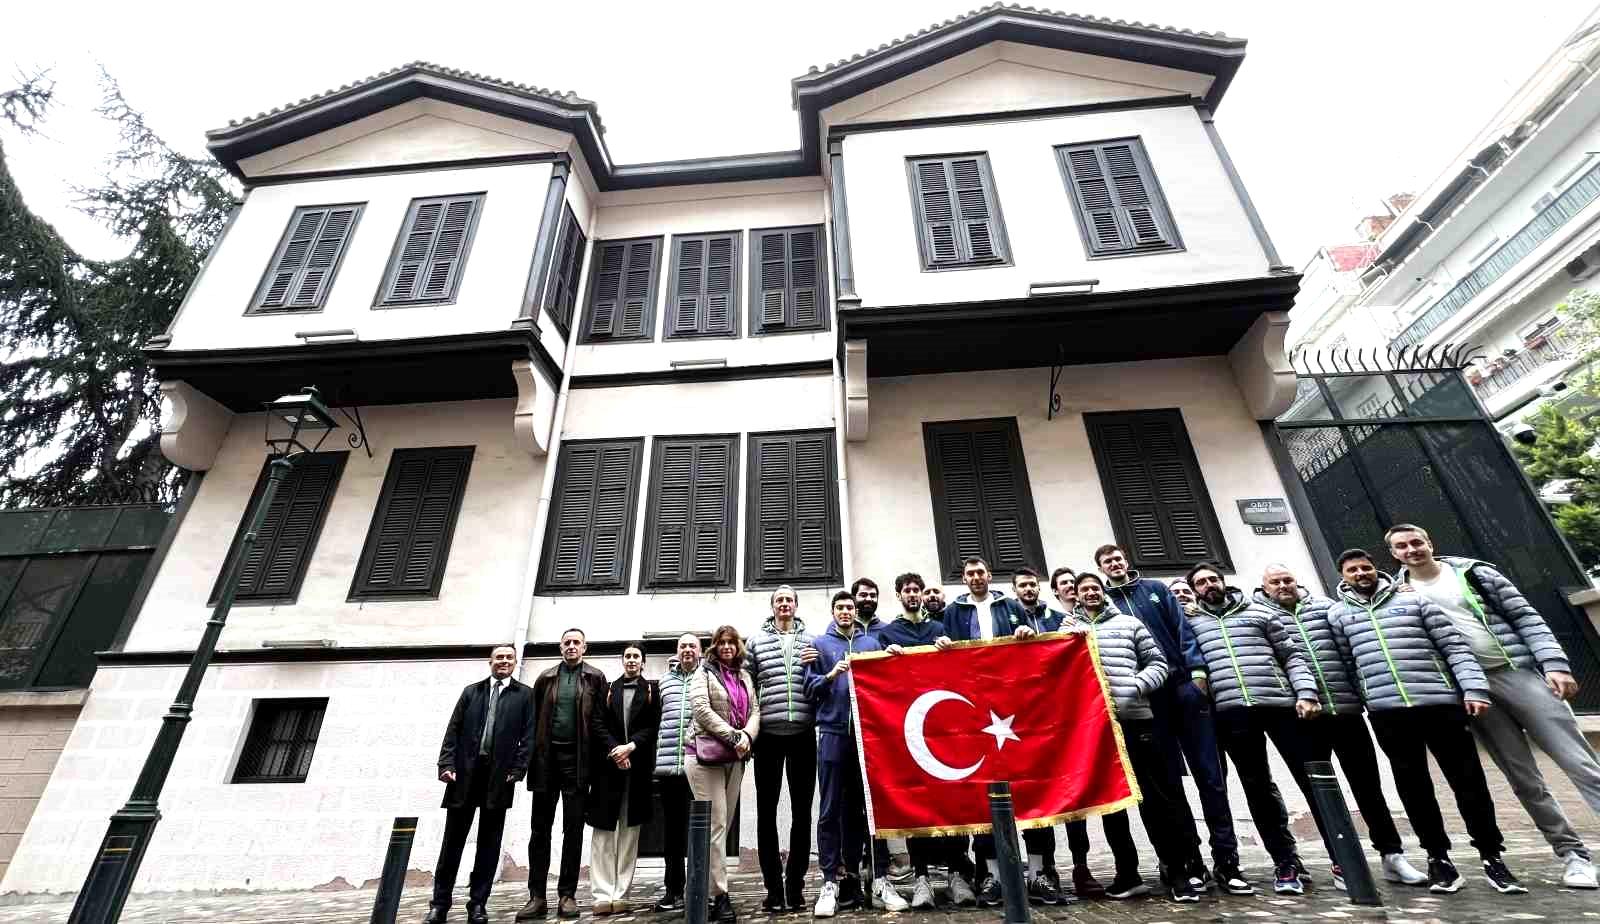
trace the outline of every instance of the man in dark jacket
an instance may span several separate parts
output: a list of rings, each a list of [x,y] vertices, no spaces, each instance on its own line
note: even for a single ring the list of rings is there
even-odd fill
[[[583,661],[587,640],[581,628],[566,629],[560,639],[561,663],[542,672],[531,687],[536,712],[533,739],[534,758],[530,763],[527,785],[533,796],[529,853],[529,900],[517,914],[517,921],[532,921],[547,915],[546,896],[554,818],[558,800],[563,810],[563,839],[558,883],[559,917],[577,918],[576,894],[581,858],[581,840],[594,746],[605,740],[604,709],[608,685],[602,672]]]
[[[1238,849],[1225,780],[1222,772],[1209,695],[1206,662],[1177,600],[1162,582],[1141,577],[1131,566],[1122,547],[1108,543],[1095,550],[1095,561],[1106,577],[1106,595],[1119,611],[1136,616],[1149,630],[1171,668],[1166,686],[1150,699],[1158,738],[1179,745],[1165,750],[1176,762],[1180,754],[1196,784],[1209,834],[1213,865],[1238,866]],[[1192,833],[1191,870],[1166,872],[1173,877],[1186,872],[1196,889],[1208,886],[1212,876],[1200,859],[1198,835]],[[1180,807],[1187,809],[1188,799],[1183,799]],[[1192,823],[1184,831],[1195,832]]]
[[[924,588],[922,594],[922,610],[929,618],[942,621],[944,611],[946,604],[943,588],[936,583]]]
[[[515,647],[506,645],[494,647],[489,659],[490,676],[466,687],[461,693],[447,725],[438,760],[438,776],[447,786],[442,806],[447,810],[446,828],[435,872],[433,894],[425,924],[442,924],[446,919],[464,845],[476,811],[479,815],[479,827],[467,907],[469,924],[482,924],[487,921],[485,906],[498,867],[505,816],[514,799],[514,784],[526,774],[530,757],[534,710],[530,690],[513,677],[517,660]]]
[[[594,915],[629,912],[626,897],[633,880],[641,827],[652,819],[651,781],[661,710],[659,691],[656,684],[643,678],[644,651],[641,643],[630,643],[623,650],[623,674],[611,684],[604,709],[605,740],[597,742],[592,758],[594,768],[585,821],[594,829],[591,839],[591,879]]]
[[[1027,865],[1026,878],[1030,900],[1037,904],[1054,905],[1072,898],[1062,894],[1055,862],[1056,841],[1053,827],[1027,829],[1021,832]],[[1061,626],[1066,614],[1050,609],[1041,598],[1041,576],[1032,568],[1024,566],[1016,569],[1012,576],[1014,600],[1022,611],[1028,625],[1039,632],[1057,631]],[[992,842],[992,838],[983,843],[983,860],[987,863]]]
[[[990,586],[991,573],[985,560],[979,557],[970,557],[963,562],[963,580],[969,591],[947,604],[943,613],[944,634],[935,643],[942,649],[957,641],[1013,637],[1026,638],[1036,633],[1019,604]]]

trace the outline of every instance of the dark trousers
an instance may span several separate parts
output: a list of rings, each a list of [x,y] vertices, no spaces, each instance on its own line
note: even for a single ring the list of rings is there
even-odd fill
[[[929,865],[946,865],[952,873],[961,875],[971,884],[974,877],[974,869],[969,853],[969,837],[961,834],[947,836],[917,837],[907,839],[907,849],[914,873],[919,876],[928,875]]]
[[[1485,859],[1498,857],[1504,850],[1504,839],[1496,821],[1494,807],[1465,710],[1453,705],[1396,708],[1372,713],[1368,717],[1378,742],[1391,764],[1398,794],[1417,837],[1430,857],[1442,856],[1451,849],[1425,755],[1430,751],[1450,786],[1473,846]]]
[[[1329,761],[1336,754],[1340,770],[1345,776],[1367,829],[1374,850],[1383,855],[1402,851],[1402,841],[1383,791],[1373,741],[1366,722],[1358,711],[1336,714],[1325,714],[1307,725],[1301,737],[1304,758],[1308,761]]]
[[[824,881],[838,881],[841,872],[853,877],[860,868],[863,848],[869,838],[863,784],[854,737],[824,732],[818,738],[818,781],[821,799],[817,828],[817,842],[819,861]],[[890,860],[887,842],[874,839],[871,844],[874,877],[886,877]]]
[[[449,908],[464,847],[475,813],[479,813],[479,826],[474,859],[469,881],[469,904],[481,905],[486,903],[499,863],[506,808],[483,808],[491,770],[488,759],[479,758],[473,770],[472,785],[466,806],[447,810],[446,827],[435,872],[432,905]]]
[[[1157,737],[1164,743],[1163,752],[1181,775],[1178,765],[1180,754],[1196,784],[1210,838],[1210,844],[1214,863],[1238,863],[1238,849],[1212,716],[1210,698],[1191,682],[1184,680],[1175,687],[1168,687],[1151,699]],[[1186,798],[1180,798],[1175,806],[1178,824],[1189,844],[1192,858],[1198,859],[1200,842],[1193,812]]]
[[[1247,706],[1216,713],[1215,724],[1218,742],[1238,773],[1252,819],[1264,846],[1276,864],[1290,863],[1298,857],[1296,841],[1290,829],[1287,809],[1269,768],[1266,743],[1270,739],[1313,808],[1301,744],[1302,737],[1294,710],[1288,707]]]
[[[1126,810],[1102,815],[1100,819],[1103,835],[1114,859],[1116,871],[1119,877],[1125,874],[1134,874],[1138,872],[1139,860],[1137,848],[1132,838],[1128,816]],[[1065,824],[1069,848],[1075,867],[1086,867],[1090,845],[1086,820],[1080,820]]]
[[[1053,827],[1025,829],[1021,833],[1022,849],[1024,865],[1030,856],[1040,856],[1044,858],[1043,869],[1054,870],[1055,839]],[[988,862],[997,858],[993,835],[983,834],[973,836],[973,849],[979,879],[989,874]]]
[[[1185,831],[1185,816],[1193,817],[1187,810],[1181,780],[1166,750],[1166,740],[1152,720],[1121,720],[1123,735],[1129,759],[1143,797],[1139,805],[1141,819],[1162,867],[1180,870],[1190,858],[1192,822]]]
[[[817,779],[817,745],[814,734],[808,730],[799,734],[758,736],[754,748],[754,766],[757,801],[758,852],[764,883],[769,893],[776,896],[787,894],[800,894],[808,868],[811,846],[811,808]],[[781,861],[777,823],[777,811],[785,774],[789,785],[791,817],[788,859],[786,869]]]
[[[683,896],[686,880],[686,852],[689,809],[693,796],[686,775],[657,777],[663,816],[663,853],[665,862],[664,889],[667,896]]]
[[[578,781],[578,757],[576,745],[553,744],[545,758],[549,762],[545,789],[532,791],[531,837],[529,847],[529,891],[536,898],[546,896],[554,818],[558,800],[562,806],[563,836],[557,893],[559,897],[575,897],[581,860],[586,788]]]

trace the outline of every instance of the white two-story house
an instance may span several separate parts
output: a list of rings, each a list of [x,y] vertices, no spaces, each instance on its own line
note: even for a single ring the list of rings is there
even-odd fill
[[[267,523],[161,802],[164,817],[137,880],[139,890],[298,888],[374,880],[394,816],[421,816],[412,867],[431,871],[442,831],[435,755],[449,708],[496,642],[517,644],[527,680],[552,663],[562,630],[584,627],[594,662],[614,674],[622,642],[643,637],[656,676],[677,633],[760,626],[776,584],[800,587],[800,617],[821,628],[831,593],[862,574],[889,588],[898,572],[917,571],[958,593],[961,558],[980,553],[1002,577],[1021,566],[1089,568],[1094,547],[1118,539],[1147,574],[1175,574],[1197,559],[1217,559],[1249,587],[1269,560],[1316,574],[1300,531],[1261,536],[1241,519],[1236,500],[1286,495],[1261,429],[1295,394],[1282,343],[1298,277],[1281,264],[1212,121],[1245,54],[1242,39],[995,5],[794,79],[800,145],[792,151],[640,165],[612,162],[594,102],[419,62],[212,131],[209,149],[249,191],[168,333],[147,349],[168,400],[161,445],[171,461],[195,472],[175,539],[124,645],[104,655],[83,712],[1,887],[11,893],[78,889],[111,813],[122,803],[198,638],[267,461],[262,402],[316,385],[345,427],[298,464]],[[507,869],[527,856],[526,796],[507,825]]]

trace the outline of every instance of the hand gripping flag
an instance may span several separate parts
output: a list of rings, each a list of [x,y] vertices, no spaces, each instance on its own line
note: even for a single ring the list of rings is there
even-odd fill
[[[871,828],[880,837],[983,833],[990,830],[987,783],[1010,781],[1018,828],[1040,827],[1128,808],[1140,800],[1094,646],[1084,634],[1049,634],[1025,641],[1006,639],[957,643],[952,649],[915,648],[897,656],[875,651],[852,657],[850,673]]]

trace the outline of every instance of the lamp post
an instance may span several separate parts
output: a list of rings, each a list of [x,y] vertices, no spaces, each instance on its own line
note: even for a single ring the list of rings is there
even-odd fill
[[[75,904],[68,924],[113,924],[118,920],[155,828],[161,817],[157,803],[193,711],[200,684],[211,660],[235,598],[239,569],[254,547],[275,496],[299,456],[315,451],[337,424],[315,388],[306,388],[263,405],[267,412],[265,441],[276,457],[269,466],[268,479],[237,548],[227,564],[220,595],[173,702],[170,706],[127,802],[113,817]],[[309,448],[300,441],[301,434],[320,433],[315,445]],[[274,437],[274,428],[287,426],[287,435]]]

